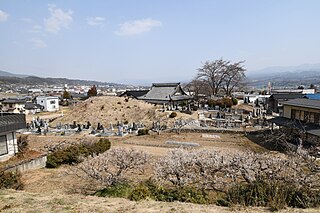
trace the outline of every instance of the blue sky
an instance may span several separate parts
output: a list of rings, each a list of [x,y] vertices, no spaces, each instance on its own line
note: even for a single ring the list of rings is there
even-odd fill
[[[248,70],[257,70],[271,66],[291,66],[303,64],[320,63],[320,1],[316,0],[182,0],[160,0],[156,1],[144,0],[92,0],[88,1],[68,0],[55,1],[37,0],[0,0],[0,70],[16,73],[37,75],[43,77],[63,77],[125,83],[139,83],[188,81],[193,78],[203,61],[222,58],[234,61],[246,60],[245,65]]]

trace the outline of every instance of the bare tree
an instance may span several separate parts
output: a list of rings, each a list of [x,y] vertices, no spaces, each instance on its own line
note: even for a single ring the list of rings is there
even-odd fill
[[[222,87],[224,90],[227,96],[231,96],[232,91],[236,88],[239,87],[237,88],[241,87],[245,78],[245,70],[246,70],[243,65],[244,61],[240,61],[235,63],[226,65],[227,73],[224,78],[223,80]]]
[[[184,89],[185,89],[191,93],[193,93],[193,96],[196,101],[199,101],[200,99],[200,95],[207,95],[205,96],[211,95],[210,90],[210,86],[209,89],[204,79],[194,79],[186,85]]]
[[[173,149],[164,157],[157,162],[155,166],[155,176],[157,180],[166,181],[180,187],[194,185],[201,189],[212,189],[226,192],[231,187],[241,182],[252,183],[257,180],[270,181],[283,181],[287,183],[295,184],[299,187],[303,187],[320,188],[320,174],[319,165],[308,159],[295,156],[287,156],[276,154],[259,154],[247,152],[239,152],[232,155],[227,155],[220,152],[205,150],[199,151],[193,150]]]
[[[82,178],[91,180],[96,181],[103,186],[110,186],[116,184],[125,180],[125,174],[129,172],[142,172],[143,168],[146,164],[148,160],[147,154],[145,152],[139,151],[133,149],[117,148],[113,148],[104,153],[94,157],[89,158],[82,163],[78,165],[73,173]]]
[[[201,79],[205,81],[210,87],[211,89],[212,95],[216,95],[219,91],[224,80],[228,70],[226,68],[230,63],[230,61],[222,60],[224,59],[218,59],[220,60],[211,61],[207,61],[198,69],[197,80]]]

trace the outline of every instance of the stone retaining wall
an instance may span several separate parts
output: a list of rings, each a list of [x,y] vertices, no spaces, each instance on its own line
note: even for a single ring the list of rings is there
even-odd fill
[[[44,168],[46,165],[47,159],[47,155],[42,155],[38,157],[27,161],[24,161],[16,165],[15,165],[5,168],[5,171],[10,171],[24,172],[28,170],[35,169]]]

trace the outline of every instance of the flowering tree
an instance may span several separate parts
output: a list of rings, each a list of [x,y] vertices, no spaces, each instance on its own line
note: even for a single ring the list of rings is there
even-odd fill
[[[94,157],[89,158],[82,163],[77,166],[74,172],[79,177],[99,182],[103,186],[110,186],[121,182],[125,180],[125,174],[129,172],[142,172],[144,167],[147,162],[148,158],[146,152],[138,151],[133,149],[117,148],[113,148],[104,153]]]

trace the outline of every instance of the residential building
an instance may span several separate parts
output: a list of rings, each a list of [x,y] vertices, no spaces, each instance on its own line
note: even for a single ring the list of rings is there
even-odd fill
[[[276,124],[280,126],[284,126],[293,128],[298,129],[304,133],[305,133],[305,140],[311,143],[315,143],[320,144],[320,100],[317,100],[301,98],[302,99],[294,99],[289,101],[283,102],[283,115],[270,120],[271,122]]]
[[[2,101],[2,110],[3,112],[14,113],[25,113],[25,107],[26,101],[22,99],[10,98]]]
[[[55,96],[38,96],[36,99],[36,103],[44,107],[43,110],[44,111],[52,112],[54,111],[58,111],[59,109],[59,98]]]
[[[273,111],[274,112],[279,113],[281,110],[283,102],[290,100],[299,98],[303,98],[304,95],[301,93],[278,93],[276,94],[272,94],[268,99],[268,105],[269,109]]]
[[[17,139],[16,134],[16,130],[26,128],[26,119],[24,114],[2,113],[0,113],[0,161],[4,161],[15,155],[18,151]]]

